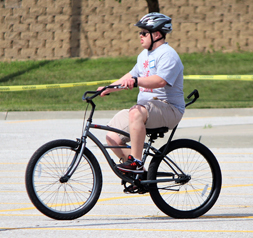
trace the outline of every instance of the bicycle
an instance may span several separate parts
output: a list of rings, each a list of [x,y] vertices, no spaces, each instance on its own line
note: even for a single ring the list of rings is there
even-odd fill
[[[27,192],[32,202],[37,209],[45,215],[51,218],[59,220],[69,220],[79,218],[91,210],[96,203],[100,195],[102,187],[102,172],[98,161],[87,145],[87,137],[99,148],[109,164],[114,173],[122,180],[122,184],[126,193],[149,193],[153,201],[159,209],[167,215],[176,218],[196,218],[206,213],[215,203],[220,193],[222,179],[220,167],[213,153],[205,146],[197,141],[186,139],[182,139],[172,140],[177,128],[177,126],[171,131],[167,143],[159,149],[154,148],[152,144],[157,138],[162,137],[169,129],[165,127],[153,129],[147,129],[148,142],[144,144],[143,160],[144,164],[148,156],[152,156],[149,165],[148,170],[141,174],[128,173],[124,173],[119,170],[114,160],[110,157],[108,150],[114,148],[130,148],[130,146],[122,147],[104,145],[90,132],[90,128],[115,132],[128,136],[130,135],[123,131],[105,125],[91,124],[96,105],[92,100],[108,88],[120,88],[120,85],[109,85],[98,91],[88,91],[84,93],[83,100],[87,102],[87,107],[85,111],[81,138],[75,141],[63,139],[55,140],[47,143],[40,147],[32,156],[27,166],[25,178]],[[194,98],[186,104],[186,107],[195,102],[199,97],[199,91],[195,90],[186,98],[190,99],[194,94]],[[85,119],[88,105],[93,106],[86,121]]]

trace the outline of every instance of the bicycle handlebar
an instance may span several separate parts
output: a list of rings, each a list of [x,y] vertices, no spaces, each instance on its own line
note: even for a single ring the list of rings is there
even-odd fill
[[[113,89],[111,88],[118,89],[123,89],[125,88],[120,85],[120,84],[118,85],[109,85],[102,88],[101,90],[97,91],[86,91],[83,96],[82,99],[85,101],[90,101],[99,95],[104,91],[107,89]],[[192,104],[199,98],[199,94],[198,89],[197,91],[196,89],[192,91],[187,97],[189,100],[194,94],[194,97],[192,101],[188,102],[185,106],[186,107]],[[87,94],[93,94],[93,96],[87,97]]]
[[[125,87],[121,87],[120,83],[119,85],[112,85],[106,86],[100,90],[98,91],[86,91],[83,96],[82,99],[87,101],[91,100],[99,95],[104,91],[107,89],[112,88],[118,89],[122,89]],[[85,96],[88,94],[93,94],[93,96],[87,97]]]

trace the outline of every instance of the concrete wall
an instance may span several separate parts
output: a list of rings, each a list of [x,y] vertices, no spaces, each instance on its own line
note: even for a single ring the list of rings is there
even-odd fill
[[[138,33],[139,29],[132,25],[148,12],[146,0],[123,0],[121,4],[113,0],[0,0],[0,60],[51,59],[56,59],[70,57],[91,57],[131,55],[137,55],[141,50]],[[253,51],[253,0],[159,0],[160,12],[172,17],[173,31],[166,39],[179,53],[217,51],[229,52],[241,50],[248,51]]]

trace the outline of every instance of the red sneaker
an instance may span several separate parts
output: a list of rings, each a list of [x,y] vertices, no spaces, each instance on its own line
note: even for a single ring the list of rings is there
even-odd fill
[[[117,165],[118,169],[121,171],[126,172],[139,173],[143,173],[144,171],[143,162],[138,160],[133,157],[134,156],[129,155],[127,161],[121,164]]]

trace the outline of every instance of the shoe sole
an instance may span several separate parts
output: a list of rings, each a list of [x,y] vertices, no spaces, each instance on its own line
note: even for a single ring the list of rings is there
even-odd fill
[[[139,174],[141,174],[145,172],[144,170],[132,170],[123,168],[117,167],[120,171],[125,172]]]

